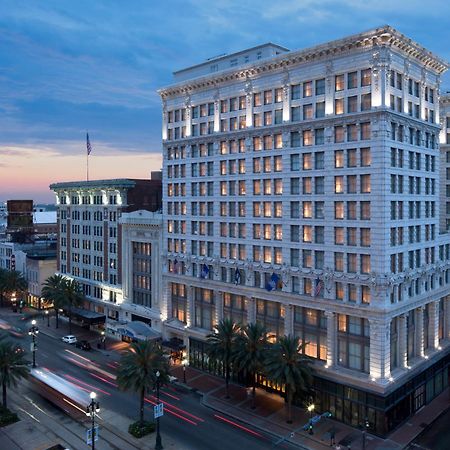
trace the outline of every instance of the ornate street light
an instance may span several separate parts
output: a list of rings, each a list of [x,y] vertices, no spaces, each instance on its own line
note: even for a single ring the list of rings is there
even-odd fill
[[[87,405],[86,410],[86,415],[91,417],[91,438],[92,450],[95,450],[95,417],[96,413],[99,413],[100,409],[99,402],[96,401],[96,393],[91,391],[90,395],[91,401],[89,405]]]
[[[39,330],[37,326],[36,325],[36,320],[33,319],[31,323],[32,323],[32,325],[28,333],[32,338],[32,342],[31,349],[33,357],[33,361],[32,366],[34,368],[36,367],[35,354],[37,349],[36,340]]]
[[[160,432],[160,418],[158,415],[157,420],[157,432],[155,450],[161,450],[163,449],[161,437]],[[160,402],[160,374],[159,370],[155,372],[156,378],[156,383],[157,403],[159,406]]]
[[[312,402],[307,408],[307,409],[310,413],[309,429],[309,434],[313,435],[313,425],[312,418],[313,412],[315,408],[315,406]]]

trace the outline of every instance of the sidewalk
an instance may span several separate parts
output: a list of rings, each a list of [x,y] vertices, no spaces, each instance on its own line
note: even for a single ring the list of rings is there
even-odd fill
[[[202,403],[206,406],[216,411],[253,426],[260,430],[274,435],[274,440],[278,438],[307,449],[322,450],[330,448],[330,431],[335,430],[335,441],[343,449],[361,450],[363,447],[362,432],[345,424],[329,419],[322,419],[314,425],[313,436],[303,430],[303,426],[309,423],[309,415],[304,409],[293,406],[293,424],[286,424],[286,408],[284,400],[278,395],[269,393],[262,389],[257,389],[256,398],[256,409],[251,409],[251,398],[247,392],[247,388],[234,384],[229,385],[230,399],[225,399],[225,388],[223,379],[205,373],[190,367],[186,367],[186,379],[188,387],[203,394]],[[366,450],[393,450],[402,449],[424,430],[424,424],[431,424],[448,406],[448,398],[449,394],[448,389],[422,409],[407,422],[385,439],[366,433]],[[183,381],[183,369],[180,365],[171,368],[172,375],[177,377],[179,381]]]

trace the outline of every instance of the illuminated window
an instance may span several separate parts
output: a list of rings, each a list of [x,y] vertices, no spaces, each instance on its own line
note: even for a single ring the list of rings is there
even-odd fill
[[[307,105],[303,105],[303,120],[308,120],[313,118],[313,105],[311,104],[305,104]]]
[[[304,225],[306,226],[303,226],[303,242],[307,242],[308,243],[312,242],[312,226],[308,225]]]
[[[303,83],[303,97],[308,97],[312,96],[312,81],[308,81]]]
[[[344,268],[344,254],[340,252],[335,252],[334,256],[335,262],[335,270],[339,272],[343,272]]]
[[[340,74],[342,75],[336,75],[335,78],[335,91],[340,91],[344,90],[344,74]]]
[[[370,255],[361,255],[361,273],[367,274],[370,273],[371,269],[371,266]]]
[[[344,99],[342,98],[338,99],[335,99],[335,114],[337,115],[344,114]]]
[[[342,176],[335,176],[335,193],[344,193],[344,177]]]
[[[308,201],[304,201],[303,204],[303,218],[312,218],[312,202]]]
[[[312,168],[312,154],[310,153],[304,153],[303,156],[303,170],[311,170]]]
[[[361,175],[360,178],[361,189],[361,193],[370,193],[371,191],[371,180],[370,175]]]
[[[335,126],[334,129],[334,137],[335,143],[345,142],[344,141],[345,134],[344,131],[344,127],[342,126]]]
[[[340,201],[336,202],[335,203],[335,219],[339,219],[340,220],[344,219],[344,202]]]
[[[344,243],[344,228],[342,227],[336,227],[334,228],[335,232],[335,244],[338,245],[343,245]]]
[[[335,167],[338,168],[343,168],[344,166],[344,151],[342,150],[336,150],[335,153]]]

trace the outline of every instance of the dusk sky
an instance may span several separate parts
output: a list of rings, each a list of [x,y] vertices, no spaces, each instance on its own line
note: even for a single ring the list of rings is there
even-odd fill
[[[222,53],[230,53],[270,41],[292,49],[304,48],[388,23],[444,59],[450,62],[450,3],[444,0],[374,1],[346,0],[337,1],[315,0],[222,0],[130,1],[110,0],[0,0],[0,201],[15,198],[29,198],[39,202],[54,202],[54,194],[47,188],[51,182],[86,179],[86,130],[89,130],[93,150],[90,159],[90,179],[129,177],[147,178],[151,171],[161,168],[161,104],[156,90],[172,82],[172,72]],[[450,76],[446,73],[441,91],[450,90]]]

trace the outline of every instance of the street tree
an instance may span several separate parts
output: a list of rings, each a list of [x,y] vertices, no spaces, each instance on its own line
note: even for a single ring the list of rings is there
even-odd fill
[[[26,292],[28,288],[28,284],[26,280],[23,276],[21,272],[14,270],[0,269],[0,298],[2,308],[3,306],[3,301],[5,296],[13,294],[15,292],[21,295]]]
[[[261,324],[257,322],[246,325],[241,331],[236,338],[235,345],[235,349],[233,353],[233,363],[237,370],[242,372],[251,378],[252,396],[252,409],[255,409],[256,387],[256,374],[264,371],[264,364],[266,351],[268,346],[265,327]]]
[[[56,322],[56,329],[59,325],[59,309],[63,308],[65,304],[63,289],[64,289],[65,277],[58,274],[56,274],[51,276],[46,279],[43,285],[42,291],[42,295],[47,303],[52,305],[55,312]]]
[[[215,332],[207,336],[208,348],[208,356],[216,361],[222,361],[225,373],[226,398],[229,398],[229,384],[231,369],[232,357],[236,339],[240,330],[240,326],[228,318],[225,318],[216,325]]]
[[[285,389],[288,407],[288,415],[287,422],[292,424],[292,402],[294,394],[302,395],[306,395],[312,383],[312,371],[309,359],[302,355],[302,346],[298,338],[290,335],[280,337],[276,343],[271,346],[267,352],[265,363],[265,373],[270,380],[280,385],[284,385]]]
[[[23,350],[18,346],[10,341],[2,340],[0,342],[0,384],[2,385],[3,397],[3,407],[7,408],[7,389],[11,386],[17,386],[19,380],[27,377],[29,373],[29,369],[25,360]]]
[[[85,297],[81,286],[76,280],[67,278],[65,276],[62,286],[63,305],[68,308],[69,318],[69,334],[72,334],[72,308],[75,307],[81,306],[83,302]]]
[[[138,393],[140,397],[140,409],[139,420],[141,424],[144,424],[144,401],[146,391],[153,389],[157,381],[156,372],[160,371],[159,382],[165,384],[169,378],[169,367],[167,359],[160,344],[153,341],[140,341],[131,344],[130,348],[123,355],[120,360],[117,372],[117,382],[120,390],[130,390]]]

